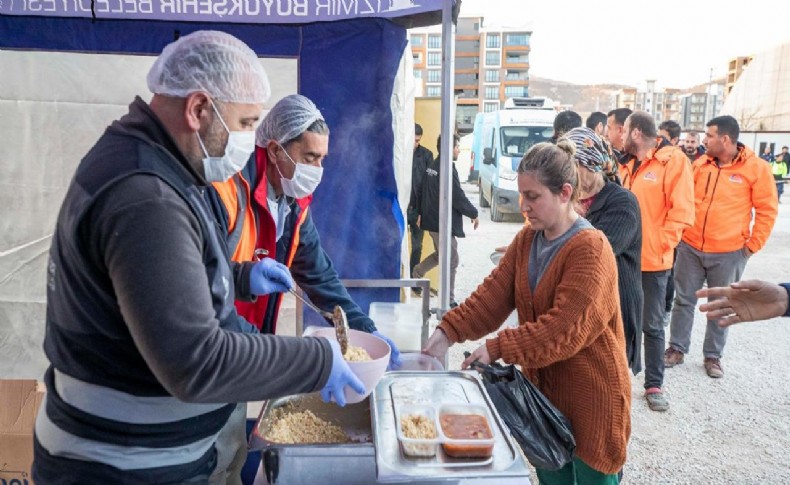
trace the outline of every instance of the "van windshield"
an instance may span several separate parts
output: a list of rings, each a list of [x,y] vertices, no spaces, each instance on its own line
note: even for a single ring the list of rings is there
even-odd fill
[[[501,128],[501,143],[503,155],[513,157],[521,157],[535,144],[541,142],[548,141],[553,133],[553,128],[544,126],[505,126]]]

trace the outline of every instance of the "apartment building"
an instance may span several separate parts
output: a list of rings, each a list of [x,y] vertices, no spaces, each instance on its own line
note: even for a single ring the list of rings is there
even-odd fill
[[[680,89],[671,88],[660,90],[656,90],[656,80],[647,80],[645,90],[640,91],[635,88],[625,88],[615,93],[614,105],[618,108],[627,108],[636,111],[643,111],[652,114],[658,124],[666,120],[678,120],[681,106],[680,101]]]
[[[476,113],[500,109],[507,98],[528,96],[529,74],[530,31],[518,30],[506,30],[494,27],[486,28],[483,17],[463,17],[458,19],[456,32],[454,77],[456,100],[456,120],[459,133],[471,133]],[[410,30],[410,41],[414,64],[413,68],[418,94],[431,97],[441,96],[442,41],[440,26],[434,26]]]
[[[745,67],[752,61],[753,57],[751,56],[739,56],[730,60],[728,64],[728,71],[726,81],[726,95],[729,95],[738,79],[739,79]]]
[[[724,100],[725,81],[722,79],[687,90],[674,88],[656,89],[655,80],[647,80],[645,90],[639,90],[635,88],[625,88],[614,94],[614,104],[619,108],[624,107],[637,111],[643,111],[652,114],[657,124],[667,120],[673,120],[678,122],[684,131],[704,131],[706,122],[720,113]]]

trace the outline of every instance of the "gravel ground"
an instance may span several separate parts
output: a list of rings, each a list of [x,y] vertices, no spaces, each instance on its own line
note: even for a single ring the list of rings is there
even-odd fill
[[[684,364],[665,371],[665,385],[671,408],[665,413],[650,412],[643,397],[643,373],[632,378],[632,431],[623,484],[790,484],[790,466],[787,455],[790,450],[790,397],[787,366],[790,361],[790,321],[781,319],[732,327],[722,362],[726,377],[718,380],[707,378],[703,367],[701,350],[706,320],[697,311],[692,337],[692,348]],[[467,238],[459,240],[460,265],[456,283],[456,295],[460,302],[472,292],[493,267],[488,255],[497,247],[508,244],[522,226],[516,222],[492,223],[487,209],[480,209],[481,226],[475,232],[466,221]],[[780,205],[779,218],[766,248],[752,257],[746,268],[745,278],[759,278],[777,282],[789,281],[790,253],[790,207]],[[474,350],[483,340],[454,346],[449,352],[450,369],[460,367],[463,350]],[[476,203],[478,199],[477,186],[464,184],[469,199]]]

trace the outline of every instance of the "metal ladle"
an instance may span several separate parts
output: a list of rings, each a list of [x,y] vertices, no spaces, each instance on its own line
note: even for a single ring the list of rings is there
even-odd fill
[[[292,288],[288,290],[289,292],[328,321],[332,323],[335,328],[337,340],[343,354],[346,354],[349,346],[349,330],[347,318],[344,310],[338,305],[335,306],[333,313],[327,312],[320,309],[300,295]],[[269,254],[268,250],[261,248],[254,249],[253,260],[260,261]]]
[[[348,340],[349,330],[347,318],[345,312],[340,305],[336,305],[333,312],[329,312],[321,310],[311,302],[304,298],[293,289],[289,289],[289,292],[317,313],[327,320],[332,323],[335,328],[336,337],[343,354],[347,353],[349,342]]]

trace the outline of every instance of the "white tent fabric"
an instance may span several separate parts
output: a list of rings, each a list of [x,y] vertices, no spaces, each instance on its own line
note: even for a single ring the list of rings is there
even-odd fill
[[[47,364],[42,348],[44,333],[46,268],[49,248],[59,208],[77,164],[110,122],[124,114],[136,94],[147,100],[150,96],[145,80],[145,74],[154,60],[153,56],[114,55],[78,53],[29,52],[0,50],[0,144],[0,243],[0,377],[41,378]],[[270,77],[273,92],[269,106],[285,95],[293,93],[297,85],[298,61],[294,59],[260,59]]]

